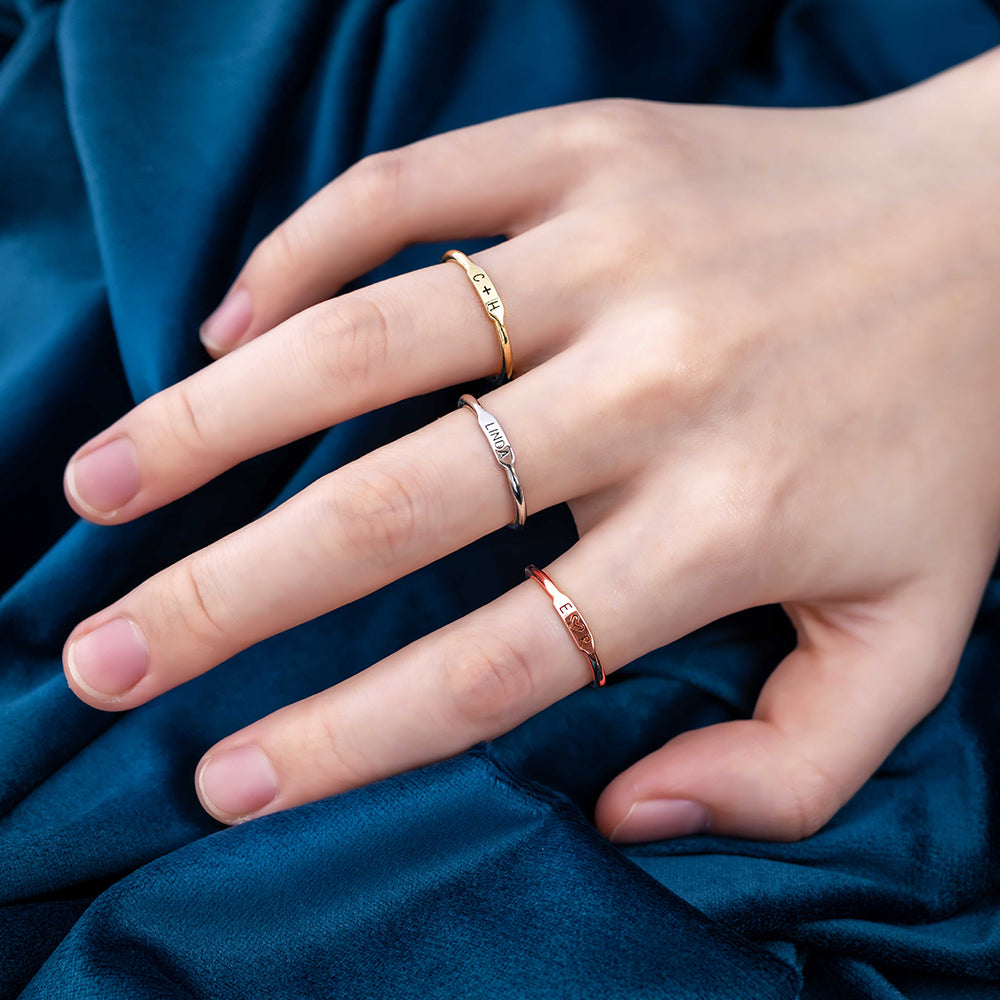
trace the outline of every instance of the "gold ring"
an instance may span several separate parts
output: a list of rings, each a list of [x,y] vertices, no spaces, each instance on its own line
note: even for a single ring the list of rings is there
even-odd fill
[[[503,384],[513,379],[513,362],[511,348],[504,321],[504,306],[492,280],[485,271],[459,250],[451,249],[444,253],[441,262],[453,260],[463,268],[479,295],[487,314],[496,326],[501,354],[501,365],[499,373],[491,378],[495,384]]]

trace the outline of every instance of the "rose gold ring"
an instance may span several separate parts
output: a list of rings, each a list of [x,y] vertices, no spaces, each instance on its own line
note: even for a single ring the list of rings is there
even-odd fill
[[[592,632],[572,600],[558,589],[547,574],[533,565],[528,565],[525,570],[525,577],[533,579],[542,586],[552,601],[554,607],[561,618],[575,644],[588,658],[593,674],[592,687],[603,687],[606,682],[606,674],[596,649]]]

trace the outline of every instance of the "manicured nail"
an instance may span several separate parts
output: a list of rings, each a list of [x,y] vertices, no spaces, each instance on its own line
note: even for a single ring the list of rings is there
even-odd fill
[[[67,485],[69,492],[81,507],[101,517],[113,514],[137,494],[140,483],[136,448],[129,439],[122,437],[113,440],[71,463],[67,470]]]
[[[198,784],[205,806],[218,818],[229,821],[252,814],[274,800],[278,790],[278,777],[271,762],[261,749],[253,745],[246,745],[211,758],[202,768],[198,777]]]
[[[709,827],[710,817],[704,805],[693,801],[673,799],[669,800],[650,800],[633,803],[624,817],[612,832],[609,838],[612,842],[631,843],[678,837],[703,832]]]
[[[120,695],[132,688],[147,672],[149,661],[148,645],[138,626],[126,618],[116,618],[75,640],[67,651],[68,671],[80,688],[95,697],[106,698]]]
[[[245,288],[239,288],[230,292],[214,312],[205,320],[200,329],[200,337],[205,346],[218,351],[224,351],[233,348],[249,327],[252,319],[252,306],[249,293]]]

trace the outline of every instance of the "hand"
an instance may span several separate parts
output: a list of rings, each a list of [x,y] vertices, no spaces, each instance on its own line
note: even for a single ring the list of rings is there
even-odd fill
[[[435,137],[364,160],[320,191],[257,247],[202,336],[217,362],[143,402],[81,448],[67,468],[65,487],[73,509],[96,523],[120,524],[182,496],[241,460],[390,402],[496,372],[500,361],[494,329],[461,268],[445,262],[331,299],[336,289],[409,243],[503,235],[510,238],[475,256],[502,291],[518,378],[481,398],[513,442],[529,512],[568,500],[581,537],[548,571],[589,621],[608,672],[717,618],[754,605],[782,603],[800,639],[763,688],[752,718],[686,732],[615,778],[598,801],[596,825],[619,840],[638,840],[698,831],[780,840],[803,838],[824,824],[948,689],[1000,541],[1000,307],[994,149],[955,109],[982,108],[996,72],[991,57],[892,97],[845,109],[762,110],[605,100],[532,112]],[[326,476],[257,521],[167,568],[73,629],[64,654],[69,685],[88,705],[117,711],[142,704],[269,636],[356,599],[512,520],[512,494],[471,413],[459,410]],[[285,809],[445,757],[503,732],[590,681],[590,669],[539,586],[531,581],[328,690],[282,709],[219,742],[199,763],[196,782],[203,806],[224,823]]]

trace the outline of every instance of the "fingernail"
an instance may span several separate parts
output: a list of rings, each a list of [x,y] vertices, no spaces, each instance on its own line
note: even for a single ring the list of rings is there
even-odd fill
[[[252,317],[252,306],[249,293],[245,288],[239,288],[230,292],[218,307],[203,323],[200,329],[200,337],[205,346],[219,351],[231,349],[249,328]]]
[[[138,626],[126,618],[116,618],[73,641],[67,652],[68,670],[77,685],[92,696],[103,698],[120,695],[132,688],[147,672],[149,660],[148,645]]]
[[[136,448],[129,439],[122,437],[113,440],[71,463],[67,470],[67,484],[69,492],[81,507],[100,516],[106,516],[114,513],[137,494],[140,483]]]
[[[217,818],[229,820],[251,814],[264,807],[275,798],[278,788],[278,777],[271,762],[261,749],[253,745],[246,745],[211,758],[202,768],[198,777],[199,788],[205,805]]]
[[[612,842],[631,843],[679,837],[704,832],[709,827],[710,817],[705,805],[689,800],[671,799],[641,801],[632,804],[624,817],[614,829],[609,838]]]

